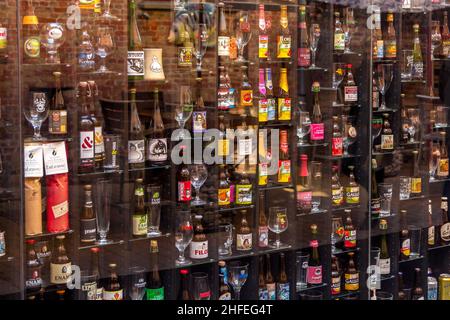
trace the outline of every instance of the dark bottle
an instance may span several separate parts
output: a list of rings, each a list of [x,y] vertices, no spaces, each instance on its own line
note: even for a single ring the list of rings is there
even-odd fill
[[[312,189],[310,183],[310,177],[308,167],[308,154],[300,154],[300,166],[298,182],[297,187],[297,209],[298,213],[303,214],[307,214],[311,212],[312,206]]]
[[[66,285],[67,282],[70,281],[72,273],[71,262],[67,255],[64,243],[65,235],[59,235],[55,237],[57,242],[53,252],[51,261],[50,266],[50,282],[53,284],[62,285]]]
[[[339,268],[339,263],[336,256],[332,256],[331,273],[331,294],[333,295],[337,295],[341,293],[341,272]]]
[[[131,110],[130,113],[130,120],[129,137],[128,144],[128,160],[130,169],[143,168],[145,163],[145,144],[144,131],[140,120],[136,103],[136,89],[132,88],[130,91],[130,96],[131,100],[130,105]]]
[[[387,229],[388,227],[387,222],[385,219],[381,219],[379,225],[379,227],[382,233],[381,237],[380,254],[379,262],[380,272],[381,275],[389,275],[391,272],[391,261],[389,252],[388,248],[387,233]]]
[[[106,282],[105,285],[103,292],[103,300],[123,300],[123,289],[119,281],[119,278],[117,272],[117,265],[114,263],[110,263],[109,266],[109,277]]]
[[[381,149],[384,150],[390,150],[394,149],[394,137],[390,122],[389,121],[389,114],[384,112],[383,117],[384,117],[383,122],[383,126],[381,136]]]
[[[347,70],[345,78],[343,81],[344,100],[344,104],[347,105],[352,105],[358,102],[358,88],[355,82],[354,77],[352,71],[352,64],[348,64],[347,66]]]
[[[414,283],[412,293],[412,300],[424,300],[424,292],[422,286],[421,273],[421,269],[419,268],[415,268]]]
[[[190,173],[188,168],[184,163],[180,165],[177,176],[178,192],[178,201],[182,203],[189,203],[192,199],[192,186],[191,184]],[[184,153],[184,148],[183,151]]]
[[[311,231],[311,239],[310,243],[311,251],[307,271],[307,283],[313,285],[322,284],[322,265],[320,261],[319,251],[318,250],[319,244],[317,238],[317,225],[313,223],[310,227]]]
[[[159,271],[158,257],[159,253],[158,244],[157,240],[151,240],[150,247],[150,262],[151,270],[148,279],[146,289],[146,300],[164,300],[164,286],[163,286]]]
[[[203,228],[202,221],[203,215],[196,215],[195,220],[194,235],[191,243],[190,244],[190,257],[193,259],[204,259],[208,258],[208,240],[205,233]]]
[[[288,130],[280,130],[280,152],[279,156],[278,175],[278,183],[291,183],[291,163],[289,153]]]
[[[332,138],[332,145],[331,150],[332,156],[334,156],[338,157],[343,155],[343,141],[342,132],[341,128],[339,124],[339,117],[337,116],[333,116]]]
[[[36,241],[34,239],[30,239],[26,241],[27,253],[27,258],[26,262],[27,268],[27,272],[25,281],[25,285],[27,293],[36,292],[40,290],[42,285],[41,270],[42,267],[35,250],[35,245]]]
[[[161,114],[161,111],[159,99],[159,93],[157,88],[155,88],[154,93],[154,103],[153,126],[153,130],[148,140],[147,151],[147,161],[151,164],[155,164],[159,165],[163,164],[167,161],[168,157],[168,146],[167,139],[165,136],[165,128]]]
[[[253,246],[252,235],[252,230],[247,220],[247,211],[245,210],[240,210],[241,218],[240,225],[236,232],[236,250],[239,251],[247,251],[251,250]]]
[[[92,185],[84,185],[84,193],[85,201],[82,210],[80,218],[80,224],[81,228],[80,237],[81,242],[90,243],[95,242],[97,233],[96,226],[96,217],[93,205],[92,194]]]
[[[226,263],[225,261],[219,261],[218,265],[219,265],[220,270],[219,271],[219,300],[231,300],[231,288],[229,283],[228,282],[228,276],[227,272]]]
[[[354,259],[354,252],[349,252],[348,255],[349,256],[348,265],[346,270],[344,274],[344,280],[345,282],[344,287],[346,291],[358,291],[359,289],[359,272],[357,269]]]
[[[259,205],[259,209],[258,230],[258,247],[263,248],[268,246],[269,232],[265,206],[265,197],[264,192],[260,192]]]
[[[448,209],[448,201],[447,197],[442,197],[441,200],[441,206],[442,222],[439,228],[439,232],[438,232],[441,244],[446,245],[450,243],[450,215]]]
[[[94,137],[94,133],[95,129],[94,124],[92,121],[87,101],[88,89],[88,82],[79,82],[79,89],[80,91],[79,96],[81,100],[81,114],[79,126],[80,159],[79,168],[79,173],[86,173],[93,172],[95,168]]]
[[[266,253],[266,274],[265,281],[267,289],[268,299],[269,300],[276,300],[276,284],[273,276],[271,270],[271,262],[270,255]]]
[[[268,288],[267,288],[265,276],[264,271],[264,256],[260,256],[259,259],[259,265],[258,284],[258,299],[261,300],[269,300],[268,292]]]
[[[207,112],[203,98],[201,92],[201,88],[199,88],[199,83],[196,92],[197,95],[192,116],[192,130],[194,134],[198,133],[202,133],[206,131],[207,129]]]
[[[144,77],[144,54],[142,42],[138,26],[136,10],[136,0],[130,0],[128,6],[128,41],[127,64],[128,81],[142,80]]]
[[[138,178],[135,183],[134,194],[134,209],[132,217],[132,230],[133,236],[143,236],[147,235],[148,219],[147,213],[145,209],[144,189],[143,184],[143,178]]]
[[[404,285],[403,274],[402,272],[398,272],[398,300],[408,300],[408,297],[407,293],[404,289]]]
[[[348,249],[353,248],[355,248],[357,243],[357,233],[356,229],[353,224],[351,216],[351,210],[349,209],[345,209],[346,217],[344,225],[344,247]]]
[[[100,249],[96,247],[90,249],[91,253],[91,259],[90,274],[94,275],[96,276],[97,286],[96,300],[102,300],[103,298],[103,289],[104,291],[102,280],[102,274],[101,276],[99,265],[100,265],[99,260],[100,259],[99,255]]]
[[[249,205],[252,203],[253,197],[253,190],[251,182],[248,174],[249,170],[249,165],[247,159],[245,162],[244,168],[241,174],[241,176],[237,184],[236,185],[236,193],[235,200],[237,205]]]
[[[319,82],[314,82],[312,86],[312,91],[314,95],[314,104],[312,117],[311,122],[310,139],[312,143],[323,143],[324,139],[325,129],[320,108],[319,98],[320,86]]]
[[[219,177],[218,198],[218,205],[222,208],[228,208],[230,205],[230,185],[225,172],[225,164],[224,166],[223,164],[219,166]]]
[[[28,0],[24,15],[22,21],[23,39],[23,63],[29,64],[32,63],[39,63],[40,59],[40,48],[41,44],[39,22],[37,17],[35,14],[33,5],[32,0]]]
[[[410,140],[410,135],[409,130],[410,124],[410,120],[407,115],[407,108],[405,107],[404,100],[405,94],[402,93],[401,96],[401,135],[400,140],[402,144],[407,144]]]
[[[277,288],[277,300],[290,300],[290,289],[289,282],[287,277],[286,268],[286,258],[284,253],[280,253],[280,271],[278,279]]]
[[[354,166],[348,166],[349,172],[349,180],[348,184],[345,188],[345,200],[346,204],[359,204],[360,202],[360,188],[358,184],[355,179],[354,172]]]
[[[102,116],[98,100],[98,96],[99,94],[97,84],[93,81],[88,81],[88,83],[90,94],[90,107],[91,119],[94,125],[94,144],[95,166],[96,169],[102,169],[105,156],[104,148],[103,129],[103,116]]]
[[[53,74],[55,78],[55,94],[52,103],[52,107],[49,113],[49,133],[51,134],[60,135],[67,134],[67,109],[64,100],[61,87],[61,72],[55,71]]]
[[[400,213],[400,260],[407,260],[410,258],[411,246],[411,239],[407,223],[407,211],[405,210],[401,210]]]
[[[377,164],[376,159],[372,159],[372,163],[371,182],[371,216],[374,218],[378,218],[380,214],[381,208],[381,200],[379,195],[378,190],[376,175]]]
[[[181,282],[178,298],[178,300],[191,300],[191,295],[189,289],[189,271],[186,269],[181,269],[180,272],[180,280],[181,278],[180,284]]]

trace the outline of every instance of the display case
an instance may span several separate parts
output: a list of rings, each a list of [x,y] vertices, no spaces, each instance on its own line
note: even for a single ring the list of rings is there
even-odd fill
[[[444,0],[362,1],[192,1],[86,0],[76,1],[0,0],[3,15],[0,19],[1,118],[0,171],[2,182],[0,197],[0,298],[5,299],[54,300],[394,300],[450,300],[450,217],[448,213],[448,131],[450,36],[447,17],[450,7]]]

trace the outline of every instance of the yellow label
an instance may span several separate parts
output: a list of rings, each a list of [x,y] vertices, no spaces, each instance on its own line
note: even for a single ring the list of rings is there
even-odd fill
[[[267,58],[268,56],[268,35],[260,35],[259,38],[258,52],[259,58]]]
[[[262,186],[267,185],[268,181],[268,164],[266,163],[261,163],[257,166],[259,166],[259,170],[258,185]]]
[[[422,183],[421,182],[421,178],[419,177],[415,177],[411,178],[411,193],[421,193],[422,189],[421,187]]]
[[[38,37],[30,37],[26,39],[24,43],[24,53],[29,57],[35,58],[40,56],[40,38]]]
[[[79,3],[80,10],[81,9],[89,9],[93,10],[95,6],[95,1],[97,0],[80,0]]]
[[[437,175],[443,177],[444,177],[448,176],[449,172],[449,160],[448,158],[444,158],[439,160],[438,173]]]
[[[229,154],[229,140],[227,139],[222,139],[218,140],[218,155],[221,156],[228,156]]]
[[[386,53],[385,51],[386,58],[395,58],[397,53],[396,43],[395,40],[391,40],[393,41],[386,41]]]
[[[291,37],[289,36],[278,36],[277,39],[277,58],[290,58],[291,56]]]
[[[261,122],[267,122],[268,120],[268,103],[267,99],[261,99],[259,100],[258,109],[258,121]]]
[[[147,234],[147,229],[148,221],[146,213],[141,215],[133,215],[133,235],[143,235]]]
[[[278,175],[278,182],[281,183],[287,183],[291,181],[291,164],[290,160],[282,160],[281,162],[280,160]]]
[[[278,120],[291,120],[291,99],[289,98],[278,98]]]
[[[360,290],[359,289],[359,275],[358,273],[354,274],[349,274],[347,273],[344,275],[345,279],[345,290],[352,291]]]

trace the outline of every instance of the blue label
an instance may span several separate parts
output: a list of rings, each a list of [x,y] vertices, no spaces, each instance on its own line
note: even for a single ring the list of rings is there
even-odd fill
[[[278,283],[277,286],[277,300],[290,300],[290,290],[289,283]]]
[[[429,288],[428,291],[428,296],[427,300],[437,300],[437,287],[433,287],[435,288]]]
[[[258,291],[259,300],[269,300],[269,296],[268,291],[266,288],[260,288]]]
[[[272,121],[276,119],[276,100],[271,98],[267,100],[268,120],[268,121]]]

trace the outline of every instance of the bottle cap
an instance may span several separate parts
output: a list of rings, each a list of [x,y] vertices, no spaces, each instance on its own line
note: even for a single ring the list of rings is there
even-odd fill
[[[88,185],[90,184],[86,185],[85,184],[84,189],[86,191],[91,191],[92,189],[92,185]]]
[[[180,274],[184,275],[188,275],[188,273],[189,273],[187,269],[181,269],[180,272]]]
[[[116,268],[117,266],[117,264],[115,263],[110,263],[109,266],[111,268]]]
[[[93,247],[95,248],[91,248],[90,251],[93,253],[97,253],[101,250],[97,247]]]
[[[27,242],[26,243],[31,245],[35,244],[36,240],[34,239],[29,239],[25,241]]]
[[[383,219],[381,219],[380,222],[379,226],[381,230],[387,230],[387,220]]]
[[[59,235],[55,237],[57,238],[55,239],[65,239],[65,235]]]
[[[301,154],[300,157],[301,160],[307,160],[308,158],[307,154]]]
[[[219,267],[225,267],[226,266],[226,262],[222,260],[221,259],[218,263]]]

